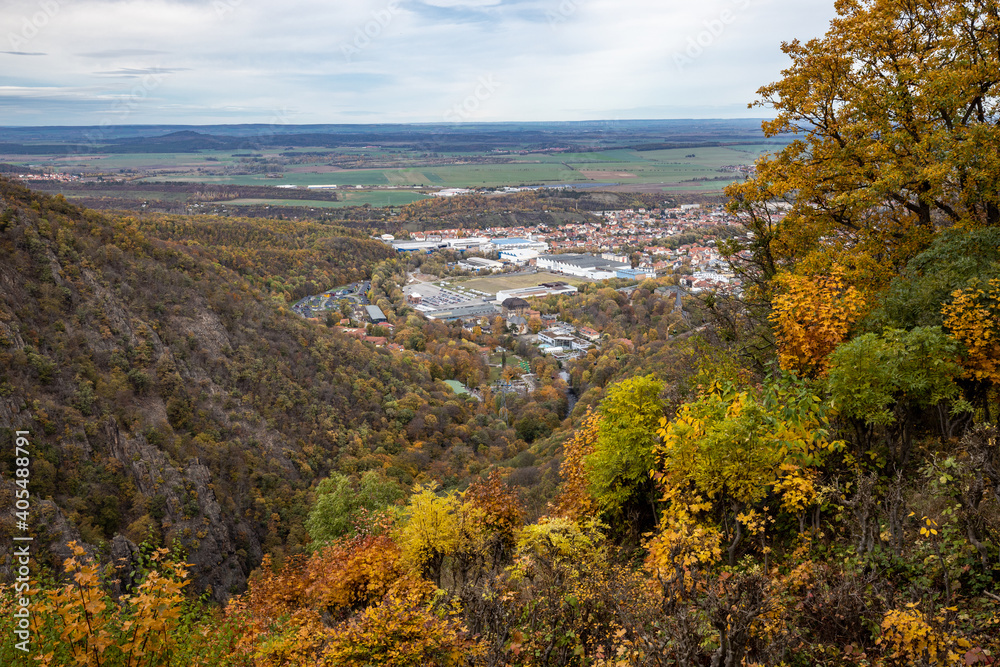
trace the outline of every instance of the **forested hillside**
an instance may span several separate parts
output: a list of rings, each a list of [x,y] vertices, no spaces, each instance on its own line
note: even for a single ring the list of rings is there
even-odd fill
[[[270,220],[263,224],[258,220],[204,216],[193,217],[152,215],[139,218],[136,223],[144,234],[180,245],[186,252],[207,260],[217,262],[237,273],[257,288],[282,296],[289,301],[296,301],[306,296],[369,277],[372,267],[379,262],[393,257],[396,253],[384,243],[370,238],[367,234],[335,225],[314,222]]]
[[[374,469],[405,487],[437,461],[447,462],[438,477],[446,475],[454,448],[461,450],[459,469],[512,455],[513,431],[480,418],[473,445],[467,421],[476,417],[476,408],[433,379],[431,363],[394,355],[304,320],[283,307],[285,288],[273,284],[279,274],[289,283],[362,277],[384,253],[384,246],[350,235],[320,234],[308,223],[278,223],[264,231],[240,221],[107,218],[2,180],[0,343],[0,408],[5,426],[37,433],[39,449],[32,463],[32,494],[44,502],[44,521],[39,524],[39,558],[57,566],[68,552],[65,543],[76,538],[106,557],[134,558],[137,544],[180,546],[188,556],[199,591],[208,587],[219,601],[240,590],[266,551],[294,553],[309,541],[302,525],[311,501],[311,487],[331,470],[353,472]],[[6,429],[2,463],[4,499],[13,499],[13,431]],[[161,241],[155,236],[185,235],[185,243]],[[13,519],[7,515],[1,528],[9,537]]]

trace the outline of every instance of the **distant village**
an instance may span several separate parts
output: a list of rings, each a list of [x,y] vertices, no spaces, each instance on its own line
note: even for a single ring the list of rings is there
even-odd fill
[[[40,182],[44,181],[59,182],[73,182],[81,180],[80,176],[76,174],[62,173],[30,173],[10,174],[23,181],[36,181]]]

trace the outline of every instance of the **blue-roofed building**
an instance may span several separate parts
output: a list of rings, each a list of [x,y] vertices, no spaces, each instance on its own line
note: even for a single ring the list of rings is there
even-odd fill
[[[647,278],[655,278],[655,272],[650,269],[629,268],[625,269],[620,269],[616,271],[616,277],[629,280],[643,280]]]

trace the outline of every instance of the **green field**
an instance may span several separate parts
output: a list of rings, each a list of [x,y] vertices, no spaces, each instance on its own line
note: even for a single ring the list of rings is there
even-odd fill
[[[506,186],[557,185],[587,186],[653,192],[717,194],[729,183],[742,178],[740,173],[722,167],[752,164],[756,159],[779,148],[778,144],[755,139],[708,147],[641,150],[637,148],[610,148],[606,150],[484,151],[480,153],[452,151],[429,152],[410,146],[392,150],[376,147],[310,147],[225,150],[210,149],[180,153],[150,153],[43,155],[0,155],[0,161],[50,171],[106,177],[122,176],[131,179],[131,184],[153,182],[183,182],[241,186],[338,185],[341,202],[290,202],[276,192],[274,198],[237,199],[236,205],[268,204],[325,207],[364,204],[379,206],[407,204],[425,197],[427,192],[413,192],[413,188],[498,188]],[[115,196],[113,184],[108,183],[99,194],[91,189],[94,196]],[[358,185],[367,190],[349,191]],[[238,174],[238,170],[262,172]],[[138,190],[124,196],[134,198]]]
[[[449,286],[459,286],[472,290],[477,290],[491,294],[504,290],[530,287],[549,282],[565,282],[576,287],[589,281],[570,276],[565,276],[547,272],[539,272],[531,274],[496,275],[465,279],[459,278],[448,278]]]
[[[290,173],[281,178],[269,178],[262,174],[240,175],[210,175],[185,173],[169,174],[159,174],[143,180],[155,181],[186,182],[262,186],[295,185],[301,186],[316,185],[360,185],[364,186],[391,185],[384,170],[357,169],[330,173]]]

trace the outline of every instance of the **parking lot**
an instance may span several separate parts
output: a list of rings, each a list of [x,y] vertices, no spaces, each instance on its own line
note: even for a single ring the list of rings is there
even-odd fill
[[[402,290],[407,297],[416,295],[420,296],[420,310],[439,310],[469,304],[482,303],[484,299],[471,295],[462,294],[447,288],[425,283],[421,283],[407,286]]]

